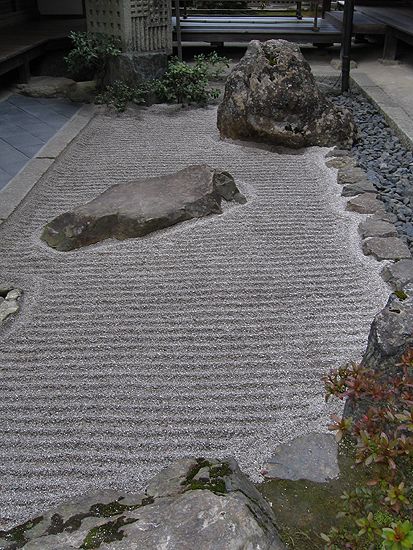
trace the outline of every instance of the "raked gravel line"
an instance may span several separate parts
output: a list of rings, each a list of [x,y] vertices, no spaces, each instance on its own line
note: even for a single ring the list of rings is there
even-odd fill
[[[361,216],[345,212],[334,172],[323,165],[325,150],[313,148],[298,154],[285,154],[219,141],[215,126],[216,108],[189,110],[155,107],[136,116],[96,116],[0,228],[0,280],[6,280],[25,290],[21,313],[0,332],[1,371],[0,410],[0,529],[17,523],[70,496],[99,488],[120,488],[136,491],[148,478],[173,459],[187,455],[234,456],[254,479],[276,444],[312,430],[324,431],[329,410],[324,403],[320,378],[329,367],[361,356],[373,315],[384,305],[388,292],[379,276],[380,264],[361,255],[357,230]],[[136,177],[165,174],[202,161],[232,172],[249,203],[227,207],[223,215],[186,223],[142,239],[106,243],[69,253],[54,252],[39,241],[41,226],[56,215],[94,197],[110,185]]]

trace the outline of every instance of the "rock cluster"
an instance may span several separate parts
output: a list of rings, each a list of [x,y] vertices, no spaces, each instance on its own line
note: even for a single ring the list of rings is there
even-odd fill
[[[339,145],[343,147],[351,147],[355,134],[355,127],[350,113],[337,107],[321,93],[311,72],[310,66],[302,55],[298,46],[283,40],[272,40],[261,42],[254,40],[249,45],[246,53],[227,78],[223,100],[218,109],[217,125],[222,137],[237,139],[247,139],[296,148],[314,145],[326,146]]]
[[[350,110],[358,127],[359,137],[353,148],[352,153],[360,167],[365,171],[368,181],[374,184],[376,191],[384,205],[387,212],[392,215],[392,220],[396,227],[401,238],[409,247],[413,247],[413,152],[405,147],[387,124],[384,118],[370,102],[363,96],[356,94],[332,97],[334,103]]]
[[[44,76],[32,77],[28,83],[20,84],[16,88],[21,94],[33,97],[42,97],[46,98],[65,97],[75,102],[88,103],[92,101],[96,92],[96,81],[90,81],[77,82],[69,78],[64,77]]]
[[[66,251],[99,242],[108,238],[123,239],[143,236],[151,232],[171,226],[185,220],[203,217],[214,213],[218,214],[222,212],[221,205],[222,198],[228,201],[234,200],[241,203],[245,202],[245,198],[240,194],[232,176],[228,172],[213,169],[206,165],[193,165],[174,174],[151,178],[142,179],[119,185],[114,185],[92,201],[69,212],[61,214],[45,226],[41,238],[50,246],[60,251]]]
[[[21,290],[10,285],[5,285],[0,283],[0,325],[11,315],[17,312],[20,308],[19,303],[22,293]]]
[[[66,550],[92,548],[126,550],[151,550],[165,548],[184,550],[226,550],[230,548],[272,550],[281,550],[285,548],[279,538],[272,509],[253,485],[242,473],[234,460],[181,459],[163,470],[149,482],[144,492],[140,494],[126,494],[114,491],[106,491],[62,505],[9,531],[0,531],[0,549],[11,550],[18,547],[27,550]]]

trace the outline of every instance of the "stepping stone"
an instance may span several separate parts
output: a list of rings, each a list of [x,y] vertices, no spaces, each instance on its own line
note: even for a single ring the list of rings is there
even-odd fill
[[[403,259],[393,264],[385,266],[382,271],[382,276],[384,281],[388,283],[395,290],[402,290],[404,286],[408,284],[413,282],[413,259]]]
[[[352,167],[339,169],[338,174],[338,183],[341,185],[361,183],[370,182],[365,172],[361,168],[357,167]]]
[[[348,201],[346,208],[346,210],[363,214],[373,214],[377,212],[385,212],[385,208],[382,202],[377,200],[375,195],[371,193],[364,193]]]
[[[355,168],[357,165],[356,161],[353,157],[347,156],[342,156],[338,157],[333,157],[326,161],[326,166],[330,167],[331,168],[342,169]],[[348,154],[348,151],[345,152]]]
[[[398,235],[397,231],[394,225],[388,222],[372,218],[368,218],[366,221],[361,223],[358,228],[359,232],[363,239],[374,237],[397,237]]]
[[[363,241],[362,247],[364,255],[373,255],[378,260],[399,260],[412,257],[408,247],[399,238],[395,237],[382,238],[380,237],[372,237],[374,238],[369,238]]]
[[[372,193],[376,194],[377,190],[373,184],[367,179],[365,181],[361,181],[357,183],[353,184],[348,184],[344,185],[342,191],[341,195],[345,197],[354,196],[364,193]]]
[[[288,443],[278,446],[270,459],[265,463],[263,473],[266,478],[295,480],[304,479],[317,482],[326,482],[339,476],[339,469],[337,457],[337,444],[334,437],[330,434],[311,433],[307,435],[299,437]]]

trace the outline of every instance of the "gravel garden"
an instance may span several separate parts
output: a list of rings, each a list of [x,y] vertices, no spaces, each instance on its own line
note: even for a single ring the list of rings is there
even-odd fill
[[[283,41],[253,42],[226,79],[222,95],[208,84],[218,77],[225,58],[200,56],[191,66],[174,59],[158,79],[134,87],[127,82],[103,84],[103,64],[93,67],[99,81],[96,113],[0,228],[0,341],[2,387],[0,391],[2,498],[0,505],[0,549],[149,549],[296,549],[361,550],[413,548],[412,420],[413,354],[413,156],[375,107],[360,93],[323,95],[298,47]],[[26,94],[65,94],[65,83],[35,82],[19,89]],[[115,44],[98,44],[108,58],[119,55]],[[87,85],[88,97],[96,87]]]

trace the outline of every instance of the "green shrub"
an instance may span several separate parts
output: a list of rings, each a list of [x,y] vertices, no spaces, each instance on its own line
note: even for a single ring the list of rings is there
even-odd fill
[[[98,82],[102,80],[108,59],[116,56],[121,53],[121,45],[119,39],[99,33],[94,34],[83,32],[71,32],[68,37],[72,40],[73,46],[68,55],[64,58],[69,72],[75,79],[86,80],[96,78]]]
[[[342,510],[339,515],[340,526],[332,527],[329,533],[321,535],[328,550],[350,549],[355,550],[396,550],[413,549],[413,349],[403,355],[394,373],[389,377],[359,365],[352,365],[332,371],[325,380],[327,397],[350,398],[359,412],[355,419],[334,417],[330,429],[336,432],[337,441],[346,436],[349,442],[355,442],[355,462],[357,466],[365,468],[370,479],[367,484],[342,495]]]
[[[214,52],[208,56],[202,54],[194,58],[194,64],[189,64],[173,57],[168,64],[167,70],[161,79],[145,82],[136,86],[130,86],[124,82],[117,81],[112,85],[107,87],[96,99],[97,103],[110,105],[120,112],[125,110],[128,101],[139,105],[148,103],[149,97],[159,102],[205,105],[219,96],[219,89],[209,88],[209,78],[219,78],[222,74],[224,67],[228,66],[228,60]]]

